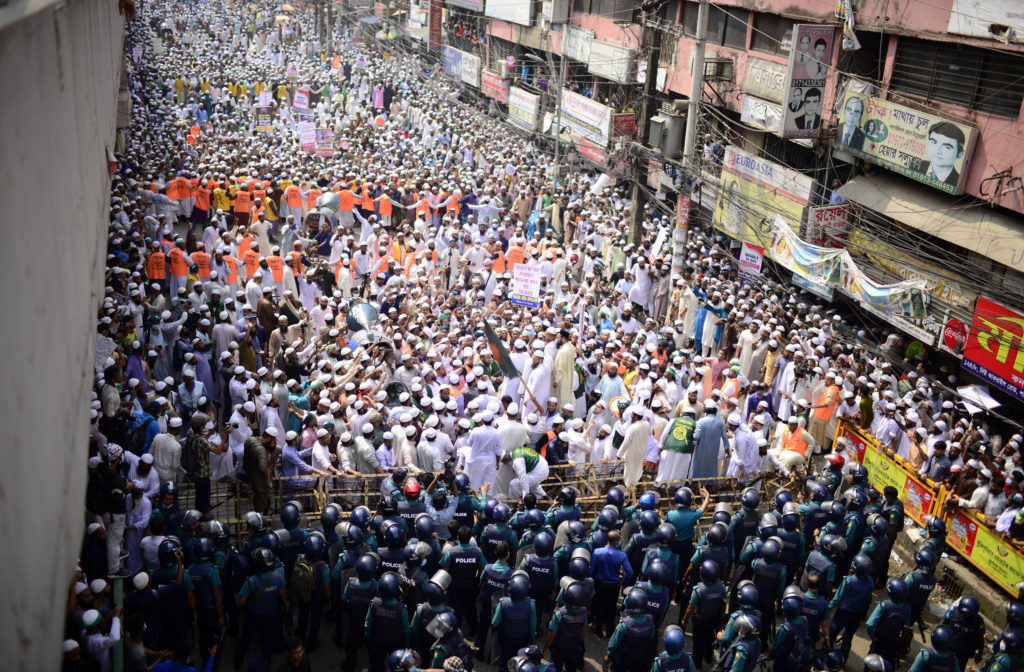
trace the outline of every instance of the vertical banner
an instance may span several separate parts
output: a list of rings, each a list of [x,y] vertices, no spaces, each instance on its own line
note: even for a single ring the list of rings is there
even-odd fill
[[[337,73],[341,68],[342,63],[341,62],[341,55],[335,55],[332,59],[331,69],[333,73]]]
[[[261,91],[258,97],[258,106],[265,107],[271,106],[273,98],[273,94],[270,89],[266,89]]]
[[[741,248],[739,256],[739,272],[747,277],[754,277],[760,274],[763,263],[764,255],[764,248],[747,242],[743,242]]]
[[[333,132],[331,129],[317,128],[315,132],[315,155],[327,157],[333,156],[334,152],[333,145]]]
[[[782,134],[783,138],[817,138],[821,123],[825,91],[831,64],[831,58],[834,35],[834,27],[799,23],[795,28],[787,78],[784,88],[784,96]]]
[[[302,151],[314,151],[316,148],[316,130],[315,125],[311,122],[304,121],[297,124]]]
[[[273,113],[271,107],[256,107],[256,130],[260,132],[268,132],[272,130],[273,126]]]
[[[442,17],[443,7],[442,0],[429,0],[430,4],[428,24],[428,47],[432,49],[436,49],[441,47],[442,39],[442,30],[443,26]]]
[[[540,301],[540,287],[541,269],[539,265],[519,263],[513,269],[513,277],[510,298],[512,304],[533,308],[538,308]]]
[[[687,195],[680,195],[678,198],[676,228],[686,230],[688,227],[691,203],[691,196]]]

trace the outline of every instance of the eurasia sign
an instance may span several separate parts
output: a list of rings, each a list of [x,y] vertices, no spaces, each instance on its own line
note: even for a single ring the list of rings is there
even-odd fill
[[[962,366],[997,387],[1019,399],[1024,401],[1024,315],[979,296],[964,350]]]

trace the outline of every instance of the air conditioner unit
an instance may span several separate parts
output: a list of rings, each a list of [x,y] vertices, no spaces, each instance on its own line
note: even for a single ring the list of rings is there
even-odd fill
[[[682,114],[674,113],[670,114],[663,112],[662,114],[666,119],[667,122],[664,128],[664,133],[661,146],[662,154],[667,158],[678,158],[681,154],[683,138],[685,134],[686,120],[686,113]]]
[[[497,70],[497,74],[501,77],[505,79],[513,78],[515,75],[515,66],[509,67],[505,61],[503,61],[498,64]]]
[[[670,122],[669,117],[660,113],[650,119],[648,132],[647,145],[651,147],[656,151],[661,153],[665,134]]]
[[[662,103],[660,109],[661,112],[667,114],[686,114],[688,107],[688,101],[684,99],[679,99],[663,102]]]
[[[705,80],[710,82],[717,81],[732,81],[734,76],[733,61],[730,59],[717,57],[705,59],[704,68],[704,74]]]

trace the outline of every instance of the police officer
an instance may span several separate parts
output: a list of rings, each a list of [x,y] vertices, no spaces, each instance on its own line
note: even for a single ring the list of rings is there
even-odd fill
[[[680,582],[682,589],[682,593],[676,597],[680,604],[689,602],[689,595],[692,587],[696,582],[699,567],[704,560],[711,560],[717,563],[723,575],[727,575],[732,563],[732,548],[727,544],[728,526],[724,523],[718,522],[711,525],[704,537],[703,542],[698,545]],[[651,550],[647,556],[651,557]]]
[[[555,610],[550,621],[544,647],[545,652],[550,651],[555,672],[575,672],[582,667],[585,630],[588,610],[586,606],[587,598],[584,587],[581,583],[573,583],[565,588],[563,596],[564,605]]]
[[[666,628],[664,636],[665,651],[656,656],[652,665],[650,672],[695,672],[696,668],[693,660],[690,655],[684,652],[686,639],[683,629],[678,626],[672,625]]]
[[[961,668],[955,655],[950,648],[952,644],[953,636],[952,630],[947,625],[939,625],[931,632],[931,647],[922,648],[915,659],[909,672],[961,672]]]
[[[950,647],[958,659],[961,669],[966,670],[967,661],[973,657],[976,664],[981,663],[985,645],[985,623],[979,614],[980,604],[977,598],[972,595],[964,595],[953,605],[948,608],[943,617],[943,624],[949,626],[953,633],[953,639]]]
[[[908,573],[903,578],[909,591],[907,600],[911,610],[911,623],[920,623],[924,607],[937,582],[934,573],[937,556],[930,548],[923,547],[914,554],[915,569]]]
[[[434,637],[436,641],[429,647],[432,661],[431,668],[436,669],[447,669],[445,663],[450,657],[455,657],[462,661],[463,669],[469,672],[473,669],[473,658],[471,648],[465,640],[459,627],[457,617],[450,611],[442,611],[436,615],[426,627],[427,633]]]
[[[386,572],[391,571],[397,574],[401,571],[406,559],[405,544],[405,534],[400,524],[396,521],[384,520],[380,529],[385,546],[379,550],[378,554],[380,559],[378,570],[378,579]]]
[[[760,632],[762,626],[760,617],[754,614],[741,614],[735,619],[734,626],[737,636],[723,653],[716,667],[727,672],[754,672],[761,651]]]
[[[298,502],[290,501],[283,505],[280,514],[280,519],[284,529],[276,531],[280,541],[278,555],[280,560],[284,566],[286,576],[291,576],[292,569],[303,549],[303,544],[309,533],[300,527],[301,523],[301,509]]]
[[[883,490],[883,499],[881,505],[881,512],[889,524],[888,536],[891,548],[895,543],[897,534],[903,531],[905,526],[905,517],[903,503],[899,498],[897,489],[893,486],[886,486]],[[888,577],[889,558],[887,555],[877,569],[880,577]]]
[[[788,569],[781,563],[782,545],[778,537],[772,537],[762,545],[761,557],[753,560],[751,565],[753,574],[752,580],[758,591],[759,597],[758,609],[761,613],[762,623],[766,626],[761,630],[762,643],[767,645],[770,638],[771,625],[774,621],[776,601],[781,598],[788,581]]]
[[[996,638],[995,645],[997,648],[1001,640],[1012,633],[1016,633],[1020,635],[1023,642],[1024,640],[1024,602],[1011,600],[1005,607],[1005,613],[1007,625],[1000,635]]]
[[[623,549],[627,556],[634,574],[639,575],[642,570],[643,561],[648,548],[657,542],[656,532],[660,524],[658,514],[653,511],[642,511],[639,517],[639,533],[633,534]]]
[[[296,595],[298,603],[298,619],[295,634],[304,641],[306,651],[311,653],[319,647],[319,633],[324,614],[331,607],[332,597],[332,587],[329,566],[325,558],[326,550],[326,540],[320,532],[313,532],[302,543],[303,556],[296,560],[312,574],[312,590],[308,600],[303,600]]]
[[[481,498],[474,497],[470,487],[470,480],[467,474],[460,472],[453,477],[453,487],[457,496],[457,504],[453,518],[460,526],[465,525],[472,529],[475,522],[476,513],[483,511],[487,498],[486,493],[481,493]]]
[[[470,543],[472,537],[471,530],[467,525],[461,525],[457,531],[457,544],[450,546],[441,558],[440,565],[451,574],[452,584],[449,596],[449,602],[460,623],[462,619],[466,619],[471,637],[476,636],[479,622],[475,604],[480,588],[480,575],[487,564],[482,551]]]
[[[385,658],[389,652],[408,646],[409,618],[405,604],[399,600],[401,584],[398,574],[389,570],[383,574],[378,582],[377,595],[371,600],[365,622],[365,635],[370,649],[370,672],[383,672]]]
[[[224,625],[220,572],[213,562],[214,540],[204,537],[195,540],[193,547],[193,561],[188,570],[193,585],[197,614],[197,622],[200,651],[206,652],[216,643],[221,629]]]
[[[656,639],[656,627],[650,614],[645,610],[646,598],[642,589],[633,587],[627,594],[623,604],[625,614],[616,627],[609,641],[604,663],[609,664],[611,672],[649,672],[654,654]]]
[[[803,614],[807,620],[809,634],[816,647],[821,634],[821,624],[827,616],[828,606],[828,601],[825,595],[820,592],[821,581],[819,576],[813,575],[806,579],[807,586],[803,594]]]
[[[729,530],[734,542],[733,557],[738,559],[749,537],[757,537],[757,532],[760,522],[758,510],[760,499],[757,489],[753,488],[746,488],[741,494],[740,500],[741,508],[733,514],[729,523]],[[707,490],[702,489],[702,494]],[[680,557],[688,557],[681,554]]]
[[[901,578],[893,577],[887,581],[886,588],[888,599],[879,602],[867,620],[866,629],[871,641],[869,653],[876,653],[888,660],[896,662],[900,658],[901,644],[907,637],[911,625],[910,614],[910,606],[906,602],[908,591],[906,584]]]
[[[504,541],[498,541],[495,546],[496,561],[485,566],[480,576],[480,582],[477,600],[479,626],[475,642],[476,649],[480,651],[484,650],[497,599],[505,592],[511,578],[514,569],[508,563],[510,551],[508,544]]]
[[[426,512],[426,502],[423,500],[421,484],[414,478],[407,478],[403,486],[402,492],[403,496],[397,503],[397,514],[405,521],[406,529],[412,530],[417,516]]]
[[[890,555],[891,547],[888,534],[889,524],[885,517],[881,513],[870,514],[866,521],[867,532],[859,552],[872,558],[874,578],[876,587],[887,577],[881,574],[881,567]]]
[[[680,487],[674,492],[673,501],[676,507],[666,514],[665,522],[671,524],[675,529],[676,535],[671,544],[671,549],[679,558],[690,558],[694,551],[695,526],[707,508],[710,498],[709,492],[703,486],[700,491],[703,500],[698,508],[692,509],[693,492],[687,487]]]
[[[820,536],[817,547],[809,553],[805,564],[803,580],[806,588],[808,578],[816,576],[824,594],[829,597],[836,578],[837,569],[833,558],[841,556],[847,549],[845,539],[829,533]]]
[[[179,640],[187,637],[189,625],[196,608],[192,575],[183,571],[183,553],[177,540],[171,537],[161,542],[158,548],[158,559],[160,566],[151,572],[150,581],[157,592],[159,609],[161,614],[160,639],[160,647],[164,650],[172,649]]]
[[[589,551],[593,550],[587,543],[585,539],[586,535],[586,527],[582,522],[574,520],[572,521],[567,521],[563,527],[567,544],[564,543],[556,549],[554,556],[558,569],[559,575],[563,575],[567,572],[568,563],[576,549],[583,548]],[[556,544],[558,540],[558,535],[556,535]]]
[[[805,555],[805,536],[799,531],[800,521],[800,515],[796,503],[790,502],[783,507],[782,528],[776,532],[782,546],[780,560],[787,570],[787,575],[791,580],[795,581],[797,577],[797,571],[802,565]]]
[[[853,555],[861,548],[865,532],[865,521],[862,509],[866,503],[866,497],[861,490],[851,489],[848,494],[848,501],[846,507],[846,513],[843,520],[843,531],[841,535],[847,543],[848,553],[836,559],[840,575],[845,575],[849,570]]]
[[[693,627],[692,631],[694,663],[699,666],[703,665],[704,660],[713,661],[715,635],[720,627],[726,604],[726,588],[720,577],[720,570],[718,564],[712,560],[704,560],[700,567],[700,582],[693,588],[689,603],[681,619],[681,625],[684,632],[688,622],[693,618]]]
[[[845,462],[845,458],[840,454],[835,452],[830,454],[826,457],[827,465],[822,471],[821,476],[828,491],[828,495],[824,501],[834,499],[843,481],[843,469]],[[840,442],[848,441],[844,438],[840,438]]]
[[[549,526],[556,530],[563,522],[573,520],[580,521],[581,513],[580,507],[576,505],[577,494],[575,488],[570,486],[566,486],[561,488],[555,497],[553,505],[546,514],[546,521]]]
[[[537,612],[533,599],[529,597],[530,581],[525,572],[515,572],[508,581],[508,595],[499,599],[490,624],[497,632],[499,655],[498,670],[506,669],[508,660],[514,656],[518,650],[533,641],[537,633]]]
[[[1010,672],[1024,667],[1024,636],[1018,630],[1004,632],[1001,638],[993,645],[993,655],[986,663],[980,672]]]
[[[551,603],[558,585],[558,570],[552,554],[554,540],[552,536],[546,532],[542,532],[534,538],[534,552],[526,556],[519,565],[518,569],[524,571],[530,579],[530,596],[535,602],[538,620],[543,622],[545,614],[550,611]]]
[[[814,548],[817,532],[827,523],[829,516],[823,505],[832,497],[827,485],[817,482],[810,482],[808,486],[810,501],[801,503],[797,507],[803,521],[801,531],[804,537],[804,549]]]
[[[355,563],[355,576],[349,577],[342,591],[341,600],[345,607],[345,612],[348,623],[347,635],[344,640],[345,656],[342,665],[343,672],[354,672],[359,651],[367,644],[365,625],[371,603],[378,591],[378,583],[375,578],[378,566],[376,555],[364,554]],[[341,632],[339,624],[337,631]]]
[[[423,590],[425,601],[417,605],[413,614],[410,627],[411,645],[424,660],[429,657],[432,647],[439,636],[430,632],[427,628],[439,614],[446,613],[451,613],[454,619],[454,628],[458,630],[459,622],[452,609],[446,605],[446,587],[451,584],[451,577],[446,570],[441,569],[425,584]]]
[[[518,537],[508,524],[511,514],[509,507],[503,503],[499,503],[494,508],[492,514],[492,523],[485,527],[479,539],[480,545],[488,561],[493,563],[497,560],[496,545],[504,542],[513,553],[518,546]]]
[[[735,624],[744,615],[756,615],[760,624],[761,613],[757,608],[760,601],[759,591],[752,581],[744,581],[737,587],[737,602],[739,609],[731,614],[723,630],[716,635],[722,652],[734,642],[738,634]]]
[[[942,519],[933,515],[928,517],[926,524],[926,537],[923,543],[923,548],[928,548],[935,554],[936,558],[941,557],[942,553],[946,551],[946,524]]]
[[[236,669],[241,667],[244,657],[258,633],[262,649],[263,657],[268,659],[283,646],[283,618],[288,609],[288,599],[285,579],[281,571],[275,570],[275,557],[270,549],[260,547],[253,550],[251,554],[251,561],[254,574],[245,581],[239,593],[239,606],[245,610],[245,622],[234,653],[234,664]]]
[[[776,535],[777,525],[775,517],[771,513],[766,513],[761,516],[757,530],[757,536],[748,537],[740,553],[736,559],[736,566],[733,572],[730,591],[729,610],[735,612],[739,583],[752,579],[753,575],[751,564],[755,558],[760,557],[762,547],[764,542]]]
[[[849,653],[853,638],[870,605],[874,583],[872,576],[872,564],[869,557],[857,554],[852,561],[852,574],[845,577],[829,604],[831,615],[829,627],[829,646],[833,647],[841,635],[842,645],[841,650],[845,658]]]
[[[659,627],[667,612],[671,598],[669,569],[667,564],[662,560],[654,559],[649,564],[647,568],[647,579],[637,581],[636,586],[641,588],[645,591],[646,601],[645,607],[654,620],[656,627]]]
[[[806,657],[813,649],[810,640],[807,619],[802,615],[803,601],[799,590],[794,587],[792,592],[783,597],[781,605],[784,621],[777,629],[770,648],[770,655],[774,659],[773,672],[810,672]]]

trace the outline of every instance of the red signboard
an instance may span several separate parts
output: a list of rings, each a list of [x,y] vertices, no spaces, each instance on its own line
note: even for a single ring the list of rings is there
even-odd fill
[[[386,10],[386,5],[383,3],[374,3],[374,15],[378,18],[384,18]]]
[[[941,344],[943,348],[958,356],[962,356],[964,347],[966,343],[968,334],[966,326],[959,320],[955,318],[951,318],[945,323],[941,338],[942,336]]]
[[[677,212],[677,217],[676,228],[681,229],[686,229],[688,228],[691,199],[690,195],[681,195],[678,197]]]
[[[429,25],[428,38],[428,47],[432,49],[440,48],[442,43],[442,29],[443,25],[442,18],[443,5],[442,0],[430,0],[430,4],[428,24]]]
[[[634,113],[618,113],[612,115],[612,136],[620,136],[631,137],[635,135],[636,126]]]
[[[608,151],[596,144],[582,138],[576,138],[577,148],[581,155],[593,162],[603,167],[607,166]]]
[[[506,80],[495,74],[485,70],[480,72],[480,87],[483,94],[505,104],[508,104],[509,85]]]
[[[962,367],[1024,402],[1024,315],[984,298],[978,297],[972,323],[964,349]]]

